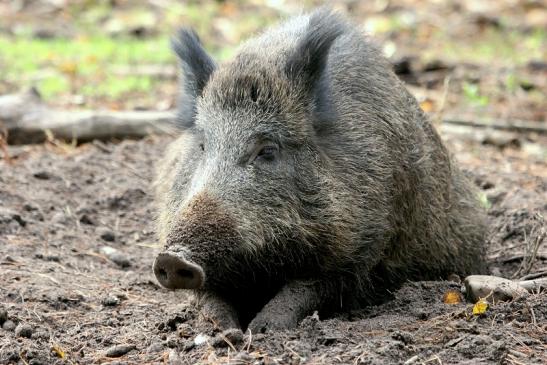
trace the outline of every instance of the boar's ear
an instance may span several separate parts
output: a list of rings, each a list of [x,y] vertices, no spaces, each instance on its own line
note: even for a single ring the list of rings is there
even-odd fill
[[[293,52],[289,57],[285,66],[285,70],[288,77],[302,93],[305,100],[313,109],[314,119],[314,128],[318,134],[330,124],[326,121],[335,120],[335,113],[330,94],[330,88],[329,75],[324,71],[327,63],[329,52],[334,41],[348,29],[347,24],[338,14],[334,13],[327,8],[323,8],[310,15],[309,25],[305,33],[297,44]]]
[[[333,43],[345,30],[346,26],[339,16],[327,9],[321,9],[310,15],[308,27],[301,39],[298,42],[295,49],[289,56],[285,66],[285,70],[289,79],[296,83],[312,96],[322,75],[327,61],[330,48]]]
[[[196,111],[196,100],[201,94],[211,75],[217,66],[214,61],[207,53],[201,43],[197,34],[192,29],[182,28],[172,40],[172,47],[180,59],[182,67],[182,82],[179,99],[178,126],[182,128],[190,128],[194,123],[194,119]]]

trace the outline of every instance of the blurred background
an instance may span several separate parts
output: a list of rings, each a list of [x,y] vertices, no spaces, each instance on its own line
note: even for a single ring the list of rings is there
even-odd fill
[[[191,26],[198,31],[207,49],[220,61],[230,57],[239,43],[267,26],[289,16],[325,3],[320,1],[251,0],[246,1],[92,0],[17,0],[0,2],[0,94],[13,93],[35,86],[47,103],[55,107],[124,110],[166,110],[175,107],[177,66],[169,45],[169,38],[180,25]],[[381,0],[359,1],[330,1],[332,7],[346,14],[368,34],[383,45],[384,52],[425,110],[435,116],[446,115],[468,116],[477,119],[484,117],[500,119],[533,121],[544,125],[547,118],[546,100],[547,80],[547,8],[542,0],[493,0],[489,1],[457,0]]]

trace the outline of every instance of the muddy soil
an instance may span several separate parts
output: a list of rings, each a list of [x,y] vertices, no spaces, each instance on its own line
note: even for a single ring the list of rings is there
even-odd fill
[[[158,286],[150,268],[158,248],[154,236],[152,195],[150,185],[155,161],[168,141],[169,137],[151,137],[144,140],[86,144],[76,147],[58,143],[35,146],[9,147],[10,162],[4,157],[0,162],[0,325],[0,364],[110,363],[127,364],[181,364],[204,363],[259,364],[495,364],[547,364],[547,294],[540,293],[506,303],[493,304],[483,315],[472,315],[473,303],[444,304],[443,297],[449,290],[461,292],[458,281],[410,282],[394,292],[394,299],[382,305],[328,319],[310,316],[296,330],[266,334],[220,333],[192,307],[189,294],[183,291],[169,291]],[[547,252],[544,244],[530,265],[521,265],[547,217],[547,164],[544,159],[531,157],[516,145],[501,150],[496,146],[464,143],[459,140],[449,140],[452,149],[483,191],[490,219],[489,259],[492,273],[509,277],[547,271]],[[533,143],[546,146],[547,141],[536,136]]]

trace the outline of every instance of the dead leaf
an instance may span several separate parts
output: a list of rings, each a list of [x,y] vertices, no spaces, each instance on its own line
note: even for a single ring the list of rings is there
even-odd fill
[[[487,301],[486,300],[481,298],[480,300],[476,302],[473,308],[473,314],[476,315],[481,315],[485,313],[488,309],[489,306]]]
[[[462,297],[459,291],[455,290],[449,290],[444,294],[443,298],[443,302],[446,304],[458,304],[462,302]]]
[[[432,112],[434,108],[434,102],[430,99],[426,99],[420,103],[420,106],[423,111],[427,113]]]
[[[59,358],[64,359],[66,357],[66,353],[63,351],[61,347],[57,345],[53,345],[51,349]]]
[[[58,66],[59,71],[71,76],[76,74],[77,70],[78,67],[76,62],[70,61],[67,61],[60,63]]]

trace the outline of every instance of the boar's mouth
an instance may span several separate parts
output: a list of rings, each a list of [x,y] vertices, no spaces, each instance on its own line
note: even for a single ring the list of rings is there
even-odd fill
[[[205,281],[205,275],[203,269],[197,264],[189,260],[174,252],[167,251],[159,254],[155,260],[153,267],[154,274],[161,285],[169,289],[198,289],[202,287]]]

